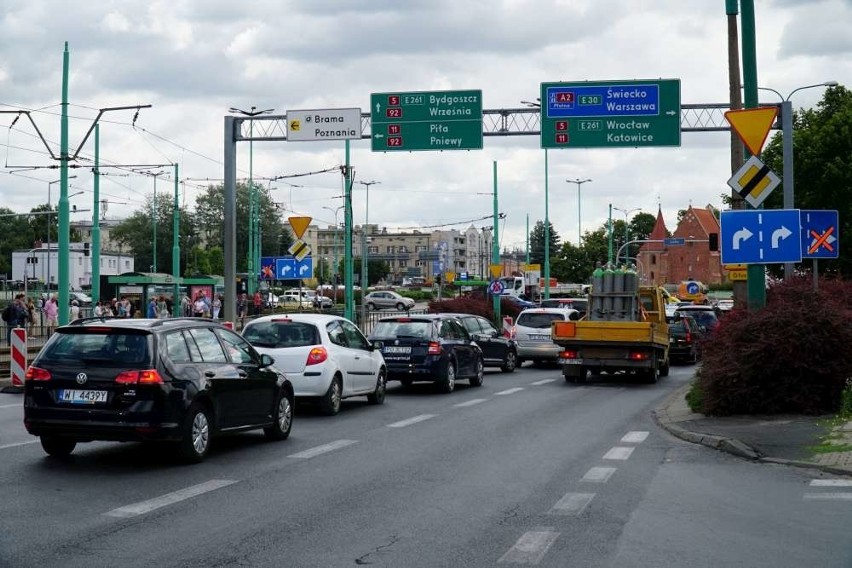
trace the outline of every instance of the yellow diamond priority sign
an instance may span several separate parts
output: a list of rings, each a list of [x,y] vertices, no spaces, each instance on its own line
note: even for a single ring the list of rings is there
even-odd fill
[[[305,257],[309,255],[311,251],[310,246],[301,239],[297,239],[289,248],[288,250],[298,261],[302,261]]]
[[[780,178],[767,166],[755,156],[751,156],[745,163],[728,181],[728,185],[753,207],[757,208],[781,182]]]

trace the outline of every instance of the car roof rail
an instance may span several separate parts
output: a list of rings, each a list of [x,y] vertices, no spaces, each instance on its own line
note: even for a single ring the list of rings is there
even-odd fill
[[[79,318],[72,321],[67,325],[73,325],[77,326],[81,325],[95,321],[99,322],[103,322],[107,320],[124,319],[127,318],[120,318],[116,316],[91,316],[89,317]]]
[[[191,321],[198,322],[205,321],[209,322],[213,322],[214,320],[207,318],[201,318],[189,316],[179,316],[177,317],[159,318],[155,320],[151,325],[153,327],[159,327],[171,322]]]

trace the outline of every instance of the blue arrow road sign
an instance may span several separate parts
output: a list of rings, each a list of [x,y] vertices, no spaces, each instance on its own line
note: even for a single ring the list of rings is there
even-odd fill
[[[306,256],[300,261],[296,260],[295,267],[296,277],[304,279],[305,278],[313,278],[313,262],[311,256]]]
[[[721,216],[721,263],[726,264],[761,264],[795,262],[801,261],[802,253],[800,234],[800,213],[798,209],[782,209],[780,210],[750,210],[722,211]]]
[[[276,279],[295,279],[299,278],[296,273],[296,259],[292,257],[286,257],[282,258],[276,258]]]
[[[801,249],[803,258],[839,258],[839,218],[837,210],[802,210],[800,214],[801,220]]]

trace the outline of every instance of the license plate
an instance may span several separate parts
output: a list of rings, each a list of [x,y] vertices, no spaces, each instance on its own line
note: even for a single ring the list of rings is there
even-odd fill
[[[574,365],[580,365],[582,364],[582,360],[576,359],[560,359],[557,361],[561,364]]]
[[[393,354],[406,354],[411,352],[411,346],[386,346],[383,351],[384,353]]]
[[[538,334],[530,334],[528,339],[535,341],[548,341],[552,340],[550,335]]]
[[[74,404],[99,404],[107,402],[107,391],[97,390],[86,390],[64,389],[58,391],[58,398],[59,402]]]

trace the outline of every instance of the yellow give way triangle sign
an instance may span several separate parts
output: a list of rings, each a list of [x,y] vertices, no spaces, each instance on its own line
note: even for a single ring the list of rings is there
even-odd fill
[[[287,218],[290,224],[297,239],[301,239],[305,231],[311,222],[312,218],[308,216],[295,216]]]
[[[773,106],[728,111],[723,114],[742,141],[753,155],[759,155],[767,137],[770,129],[778,114],[778,108]]]

